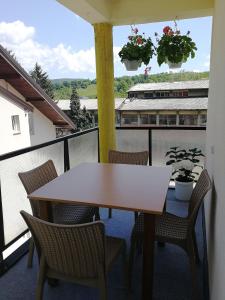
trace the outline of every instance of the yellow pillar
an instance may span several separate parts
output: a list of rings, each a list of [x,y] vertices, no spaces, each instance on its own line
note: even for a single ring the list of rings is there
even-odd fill
[[[99,23],[94,25],[95,37],[96,69],[97,88],[98,108],[98,120],[99,130],[100,152],[100,162],[108,162],[108,153],[109,149],[115,149],[116,144],[115,131],[115,121],[114,78],[113,53],[113,44],[112,29],[112,25],[107,23]]]

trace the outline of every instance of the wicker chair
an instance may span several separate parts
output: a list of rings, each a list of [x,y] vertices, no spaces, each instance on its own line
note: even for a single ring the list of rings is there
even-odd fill
[[[93,220],[93,216],[95,215],[95,218],[100,220],[98,208],[83,206],[66,205],[58,204],[53,206],[52,212],[53,218],[53,222],[61,224],[74,224],[85,223]],[[53,162],[52,160],[48,160],[48,161],[41,165],[36,168],[26,172],[20,173],[18,175],[23,184],[23,185],[28,195],[29,194],[44,185],[56,178],[58,176]],[[29,245],[28,266],[31,267],[33,258],[34,246],[32,238]],[[39,218],[39,210],[37,201],[30,201],[33,215]]]
[[[45,279],[58,279],[75,282],[81,284],[100,288],[100,300],[107,300],[107,287],[106,276],[111,266],[123,249],[124,256],[126,252],[126,247],[125,240],[119,238],[109,237],[105,237],[104,223],[100,221],[77,225],[61,225],[47,222],[32,216],[24,211],[20,212],[33,235],[37,250],[40,256],[40,266],[36,291],[36,300],[41,300],[43,296],[43,291]]]
[[[207,193],[211,188],[211,181],[208,174],[206,169],[202,171],[202,172],[192,193],[189,205],[188,212],[188,216],[185,218],[174,215],[166,212],[162,215],[156,217],[155,226],[155,240],[164,243],[170,243],[178,245],[186,251],[189,257],[192,276],[193,291],[195,299],[199,299],[198,296],[197,280],[196,273],[196,268],[195,264],[200,261],[198,251],[196,239],[195,229],[195,225],[198,212],[204,198]],[[129,262],[129,284],[131,284],[133,262],[136,246],[142,244],[143,240],[144,222],[144,216],[142,212],[139,216],[137,221],[134,226],[131,236],[131,244]]]
[[[148,151],[136,152],[124,152],[112,150],[109,150],[108,157],[108,161],[109,163],[124,164],[143,165],[147,165],[149,156],[149,152]],[[111,218],[112,216],[112,210],[110,207],[109,210],[108,217]],[[135,220],[136,220],[138,216],[138,212],[135,212]]]

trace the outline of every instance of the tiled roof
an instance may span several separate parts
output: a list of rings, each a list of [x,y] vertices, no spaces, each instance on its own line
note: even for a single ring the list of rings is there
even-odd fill
[[[131,99],[126,99],[122,106],[121,106],[119,110],[122,111],[127,111],[148,110],[206,110],[208,105],[208,98],[170,98],[166,99],[135,99],[129,100]]]
[[[128,90],[128,92],[137,91],[147,91],[166,90],[170,90],[189,89],[207,89],[209,86],[209,80],[197,80],[195,81],[190,81],[170,82],[151,83],[139,84],[138,84],[132,87]]]
[[[81,108],[83,108],[85,106],[87,110],[97,110],[97,99],[80,99]],[[66,99],[67,100],[59,100],[57,103],[61,110],[70,110],[70,100]],[[126,98],[116,98],[115,101],[115,109],[118,109],[122,103],[125,99]]]
[[[53,122],[54,125],[72,128],[75,128],[75,126],[71,119],[65,114],[45,92],[33,79],[21,66],[9,53],[7,50],[0,45],[0,58],[1,78],[6,80],[16,90],[29,102],[36,108],[44,115]]]

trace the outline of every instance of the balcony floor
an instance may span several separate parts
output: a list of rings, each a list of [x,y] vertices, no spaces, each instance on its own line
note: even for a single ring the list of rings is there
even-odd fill
[[[155,261],[154,300],[187,300],[191,299],[191,291],[190,272],[188,260],[186,253],[179,247],[167,244],[165,247],[158,247],[156,243],[155,248]],[[12,300],[16,299],[27,300],[35,299],[35,290],[37,274],[37,258],[35,257],[34,265],[32,269],[27,269],[26,265],[27,261],[27,256],[25,256],[12,268],[4,275],[0,279],[0,300]],[[93,300],[98,299],[98,290],[96,289],[65,282],[61,282],[58,286],[53,288],[45,284],[44,299],[53,300],[67,300],[72,299]],[[130,212],[126,212],[117,210],[113,210],[113,219],[107,219],[107,210],[102,208],[101,217],[105,223],[108,234],[125,238],[129,245],[129,239],[134,220],[134,214]],[[120,257],[108,276],[108,300],[115,299],[120,300],[128,298],[127,291],[124,286],[122,271],[122,261]],[[199,251],[201,262],[198,267],[199,285],[202,296],[199,300],[206,299],[203,295],[203,255],[204,251],[202,225],[201,209],[198,217],[196,229]],[[136,257],[133,284],[134,290],[130,299],[137,300],[141,299],[141,254]],[[167,210],[181,216],[185,216],[187,212],[187,203],[174,201],[174,190],[169,190],[168,195]]]

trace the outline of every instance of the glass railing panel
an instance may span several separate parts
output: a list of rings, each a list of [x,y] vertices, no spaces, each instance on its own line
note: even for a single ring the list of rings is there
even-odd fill
[[[19,212],[23,210],[31,212],[28,198],[22,184],[18,176],[18,172],[23,172],[34,168],[45,162],[49,159],[52,159],[56,167],[58,174],[63,173],[64,169],[64,149],[63,142],[61,142],[56,144],[43,148],[27,153],[5,160],[0,162],[0,175],[1,185],[2,205],[3,213],[4,229],[5,245],[11,241],[23,232],[27,227],[24,222]]]
[[[68,140],[69,149],[70,161],[70,168],[71,168],[83,162],[98,162],[98,130],[91,132]]]
[[[203,153],[205,154],[206,131],[202,130],[156,130],[152,129],[152,164],[157,166],[165,165],[167,160],[165,156],[166,152],[172,147],[176,146],[182,149],[190,149],[195,147],[202,150]]]
[[[118,129],[116,132],[117,138],[117,150],[130,152],[143,151],[148,150],[149,147],[148,142],[148,130],[122,130]]]

